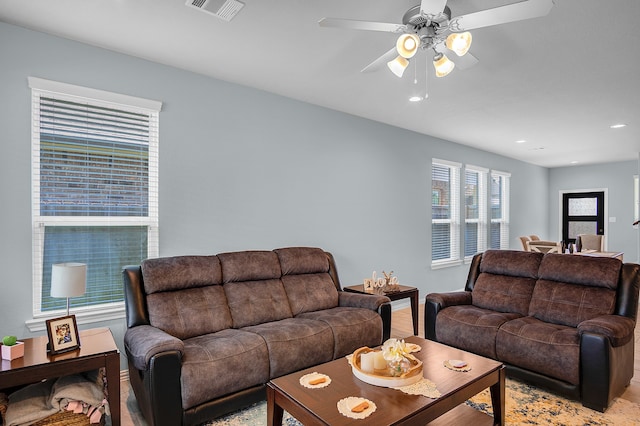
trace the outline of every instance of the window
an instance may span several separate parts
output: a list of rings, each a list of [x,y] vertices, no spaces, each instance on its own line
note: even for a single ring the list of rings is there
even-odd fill
[[[460,261],[460,210],[459,206],[460,190],[460,174],[461,164],[433,159],[432,165],[432,267],[448,265]]]
[[[32,193],[34,318],[54,316],[66,308],[66,299],[50,297],[52,263],[79,262],[87,264],[87,287],[85,295],[70,299],[71,309],[80,316],[94,312],[123,311],[122,267],[127,264],[138,264],[147,257],[158,257],[158,125],[161,103],[157,102],[29,77],[29,85],[32,90]]]
[[[509,182],[510,174],[496,171],[491,171],[491,198],[490,213],[491,217],[490,234],[490,249],[509,249]]]
[[[465,259],[469,259],[475,254],[486,250],[487,220],[487,216],[486,211],[487,207],[486,200],[486,182],[488,169],[468,165],[465,167],[464,206],[465,221],[464,240],[464,255]]]

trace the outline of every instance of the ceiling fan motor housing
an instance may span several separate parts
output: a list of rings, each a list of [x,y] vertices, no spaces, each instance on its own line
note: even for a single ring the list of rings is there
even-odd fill
[[[430,48],[445,38],[438,33],[441,33],[448,29],[448,23],[451,17],[451,9],[446,5],[443,12],[437,15],[431,16],[427,16],[421,13],[421,5],[416,5],[408,10],[404,15],[402,21],[408,28],[412,28],[414,33],[418,35],[422,42],[422,48]]]

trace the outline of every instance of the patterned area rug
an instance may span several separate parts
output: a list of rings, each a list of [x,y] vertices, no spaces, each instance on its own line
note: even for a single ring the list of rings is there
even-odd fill
[[[568,400],[513,379],[507,379],[506,386],[506,425],[562,425],[571,426],[586,425],[590,426],[611,425],[640,425],[640,404],[634,403],[621,399],[616,399],[606,413],[602,413],[583,407],[579,402]],[[261,402],[243,410],[218,419],[205,425],[207,426],[259,426],[266,425],[266,402]],[[492,414],[489,390],[486,390],[468,401],[468,405],[488,414]],[[282,423],[287,426],[302,426],[286,412]]]

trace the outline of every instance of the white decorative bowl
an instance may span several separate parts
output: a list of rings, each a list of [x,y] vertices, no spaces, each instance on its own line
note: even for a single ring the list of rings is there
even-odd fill
[[[351,363],[353,374],[359,379],[367,383],[377,386],[394,388],[406,386],[419,382],[423,377],[423,366],[421,361],[411,356],[411,367],[407,372],[400,376],[392,376],[388,368],[380,370],[376,369],[373,373],[366,372],[361,369],[361,354],[375,351],[367,347],[362,347],[354,352]]]

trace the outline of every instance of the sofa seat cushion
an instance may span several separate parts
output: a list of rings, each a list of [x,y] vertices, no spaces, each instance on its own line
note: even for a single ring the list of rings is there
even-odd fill
[[[362,308],[346,307],[336,307],[336,308],[304,313],[297,316],[297,318],[304,318],[321,321],[329,325],[333,334],[334,342],[333,359],[338,358],[351,353],[363,346],[375,347],[382,343],[382,318],[374,311]]]
[[[269,379],[269,357],[267,347],[263,338],[253,333],[240,330],[228,329],[222,331],[185,340],[181,374],[182,403],[184,409],[188,409],[204,402],[213,400],[224,395],[253,386],[266,383]]]
[[[436,320],[436,335],[439,342],[491,358],[496,359],[495,341],[498,330],[507,321],[520,317],[518,313],[503,313],[481,308],[471,305],[461,305],[446,308],[440,311]]]
[[[263,338],[268,349],[268,358],[270,365],[269,379],[275,378],[291,372],[332,360],[334,348],[333,335],[330,327],[324,322],[301,318],[292,318],[246,327],[241,330],[257,334]]]
[[[563,325],[544,322],[529,316],[512,320],[504,324],[498,332],[496,340],[496,351],[498,360],[540,373],[576,385],[580,383],[579,377],[580,367],[580,338],[576,328]]]

